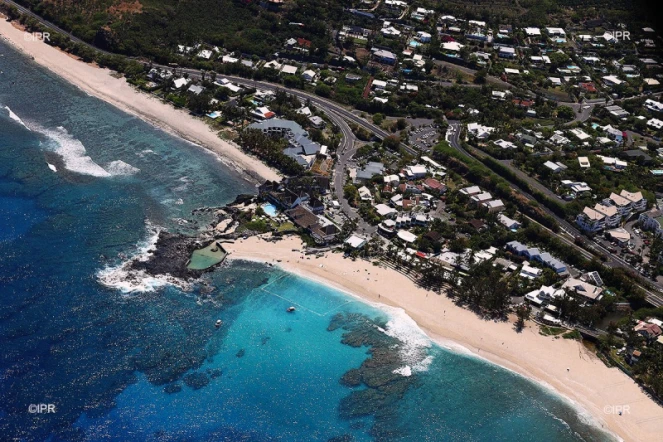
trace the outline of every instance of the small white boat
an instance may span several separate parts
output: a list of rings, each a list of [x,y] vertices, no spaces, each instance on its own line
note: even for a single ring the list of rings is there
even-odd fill
[[[218,319],[215,324],[215,327],[218,328],[222,325],[222,320]]]
[[[287,312],[289,312],[290,313],[295,311],[296,310],[294,306],[291,306],[287,308]]]
[[[48,163],[47,164],[49,168],[50,169],[54,172],[57,172],[57,169],[55,165]]]

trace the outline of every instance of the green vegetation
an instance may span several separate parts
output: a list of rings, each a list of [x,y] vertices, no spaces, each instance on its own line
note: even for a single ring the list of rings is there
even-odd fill
[[[476,184],[492,192],[497,196],[516,205],[522,213],[531,217],[552,230],[557,231],[559,227],[554,219],[541,210],[535,202],[529,200],[511,187],[509,183],[497,175],[482,163],[475,159],[464,155],[454,149],[445,142],[442,142],[435,147],[433,156],[436,160],[440,160],[456,172],[472,183]]]
[[[463,279],[461,284],[453,285],[449,295],[462,305],[465,305],[481,313],[486,316],[497,317],[504,317],[510,308],[511,293],[508,282],[504,279],[501,271],[493,266],[491,262],[485,262],[473,266],[470,270],[472,277]]]
[[[561,336],[565,339],[567,339],[578,340],[578,341],[582,340],[582,337],[579,331],[575,330],[572,330],[565,333]]]
[[[291,222],[285,222],[278,227],[277,232],[281,234],[297,232],[297,227]]]
[[[558,336],[563,334],[568,331],[567,330],[567,329],[559,327],[555,327],[543,325],[541,325],[539,331],[540,334],[546,336]]]
[[[265,56],[282,47],[285,40],[292,37],[303,38],[311,41],[310,53],[315,56],[324,56],[329,42],[327,26],[332,23],[338,23],[343,14],[343,7],[350,6],[344,2],[327,2],[320,0],[297,0],[284,6],[280,12],[273,12],[261,7],[258,2],[238,2],[230,0],[193,0],[186,2],[171,0],[145,0],[133,2],[118,0],[101,0],[82,2],[55,2],[44,0],[18,0],[25,6],[89,43],[110,51],[130,55],[150,56],[163,63],[178,62],[173,50],[179,45],[192,45],[203,42],[236,51]],[[304,27],[292,28],[291,23],[307,23]]]
[[[287,146],[287,140],[283,139],[273,138],[262,133],[261,131],[253,129],[247,129],[239,133],[240,145],[249,152],[256,155],[267,164],[279,170],[288,175],[297,175],[305,170],[293,159],[287,156],[283,153],[283,149]]]

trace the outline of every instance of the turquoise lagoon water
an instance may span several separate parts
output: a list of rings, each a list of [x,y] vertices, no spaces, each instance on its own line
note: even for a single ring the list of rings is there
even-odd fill
[[[83,93],[46,72],[6,46],[0,45],[0,284],[3,307],[0,311],[0,433],[2,440],[41,441],[526,441],[609,440],[609,436],[590,425],[574,408],[542,388],[494,365],[432,345],[406,315],[367,304],[330,288],[256,263],[240,262],[218,269],[194,284],[132,272],[125,266],[129,257],[147,253],[159,229],[194,234],[211,221],[191,212],[198,207],[224,205],[240,193],[253,192],[255,187],[200,148],[174,138]],[[54,403],[55,413],[31,414],[29,405]],[[285,313],[289,305],[298,307],[295,313]],[[217,319],[224,321],[220,329],[213,327]]]

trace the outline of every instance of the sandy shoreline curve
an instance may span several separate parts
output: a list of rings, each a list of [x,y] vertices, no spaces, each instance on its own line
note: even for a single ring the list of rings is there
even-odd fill
[[[260,183],[265,180],[281,180],[280,174],[256,158],[245,153],[237,146],[218,137],[217,133],[202,120],[191,115],[185,110],[177,109],[153,96],[139,91],[133,87],[122,78],[113,77],[113,71],[82,62],[73,56],[40,41],[26,40],[22,29],[9,22],[0,13],[0,34],[4,41],[32,59],[38,64],[66,80],[83,91],[116,107],[123,111],[141,119],[170,134],[202,147],[216,154],[220,160],[230,167],[243,173],[251,180]]]
[[[663,430],[663,409],[644,393],[636,383],[617,368],[609,368],[578,341],[540,335],[536,324],[529,322],[520,334],[513,329],[514,317],[508,322],[483,321],[470,311],[457,306],[448,297],[418,287],[407,277],[391,269],[376,266],[365,260],[353,261],[339,253],[327,252],[322,259],[299,252],[304,247],[298,238],[290,237],[277,242],[268,242],[259,236],[223,245],[230,252],[229,259],[270,263],[288,272],[311,279],[355,296],[371,304],[382,304],[403,309],[434,342],[452,351],[478,357],[506,368],[552,390],[589,415],[596,425],[626,441],[641,441],[660,440]],[[626,405],[630,411],[619,416],[616,410]]]
[[[446,297],[418,287],[406,277],[392,270],[375,266],[365,261],[351,261],[340,254],[327,253],[323,259],[304,257],[293,249],[300,250],[302,246],[300,239],[288,238],[276,243],[267,243],[255,237],[227,245],[231,258],[273,263],[288,271],[320,282],[359,297],[365,301],[401,308],[435,341],[452,349],[457,345],[471,353],[548,386],[589,413],[601,427],[628,441],[659,441],[663,432],[663,410],[641,390],[635,382],[616,368],[609,368],[577,341],[540,336],[535,325],[530,322],[522,333],[516,333],[511,323],[479,320],[472,312],[458,307]],[[281,179],[276,171],[222,139],[204,122],[149,95],[136,90],[123,79],[114,77],[111,71],[87,64],[45,43],[25,40],[23,31],[3,19],[0,14],[0,34],[6,42],[31,57],[37,63],[86,92],[166,131],[210,150],[231,166],[248,174],[256,181],[262,179]],[[615,407],[629,406],[629,412],[620,416],[614,412]]]

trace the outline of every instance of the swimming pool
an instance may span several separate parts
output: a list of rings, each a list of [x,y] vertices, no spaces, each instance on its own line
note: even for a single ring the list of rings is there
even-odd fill
[[[270,203],[266,203],[261,206],[264,212],[271,217],[275,217],[277,214],[277,207]]]

